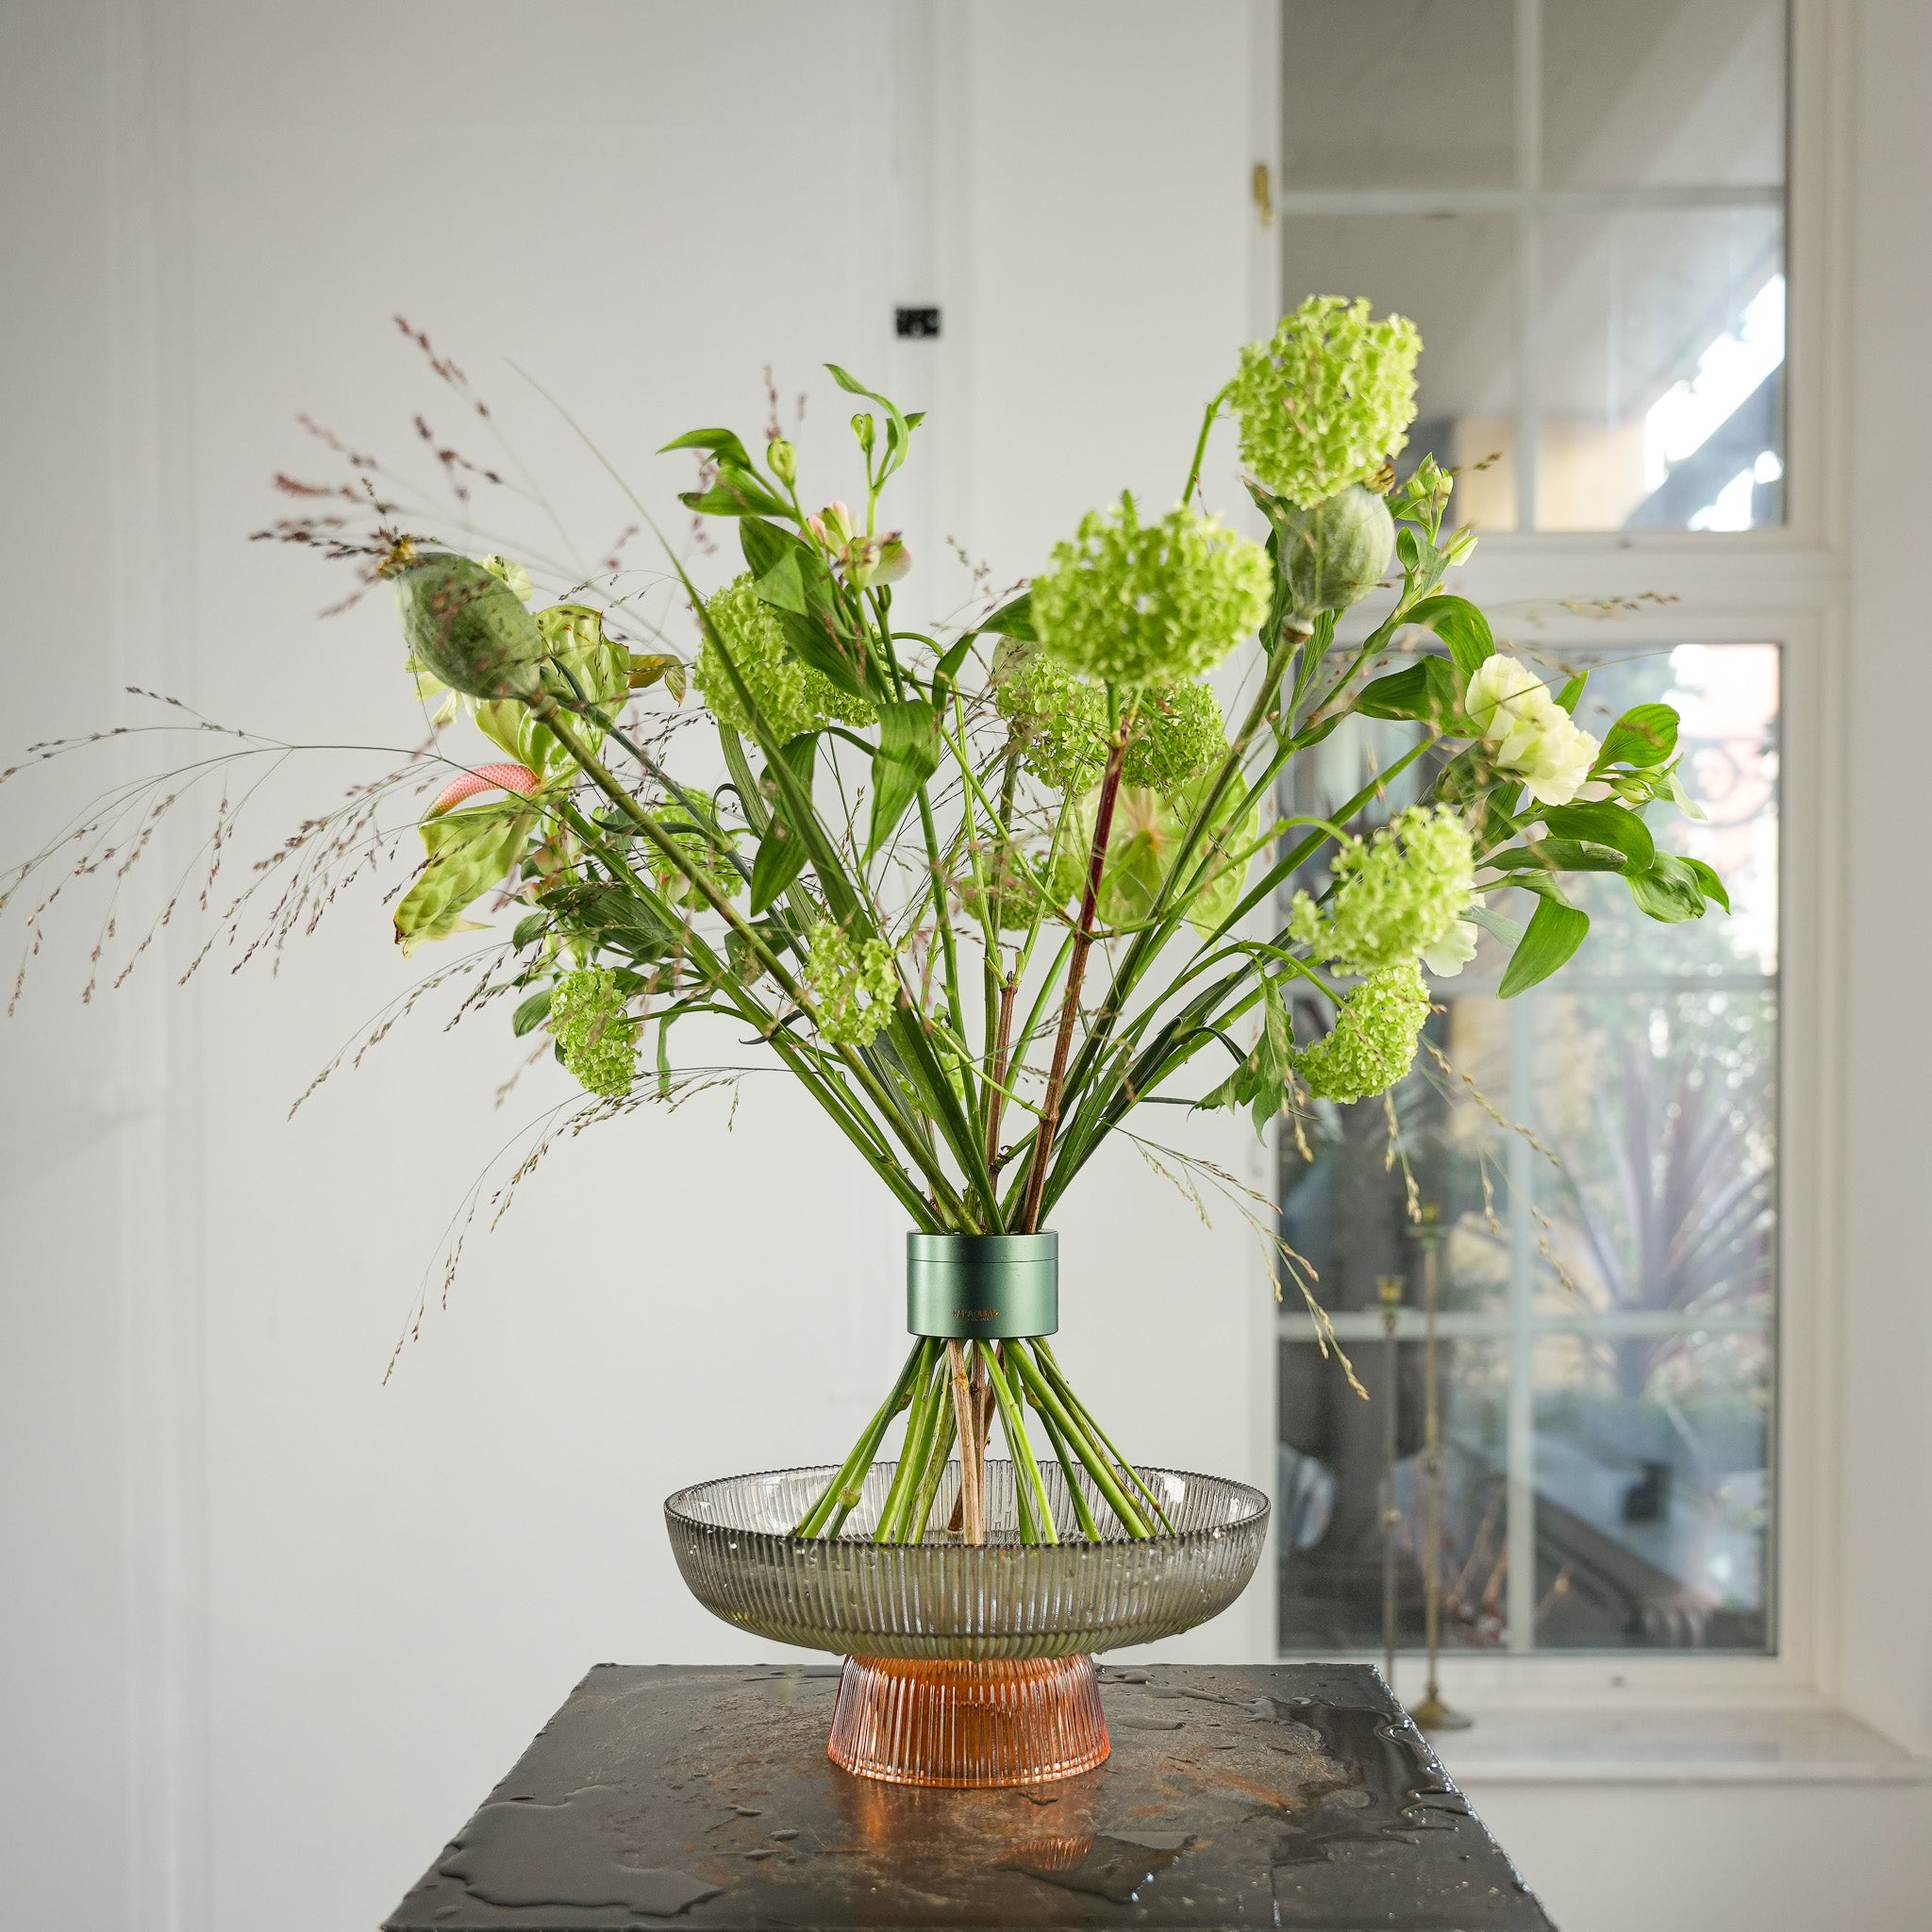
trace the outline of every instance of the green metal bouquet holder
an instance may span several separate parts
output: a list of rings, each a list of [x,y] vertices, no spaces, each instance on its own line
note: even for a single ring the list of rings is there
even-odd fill
[[[1029,1339],[1054,1335],[1058,1328],[1058,1236],[1051,1231],[1027,1234],[959,1236],[912,1232],[907,1236],[907,1326],[914,1336],[962,1341]]]

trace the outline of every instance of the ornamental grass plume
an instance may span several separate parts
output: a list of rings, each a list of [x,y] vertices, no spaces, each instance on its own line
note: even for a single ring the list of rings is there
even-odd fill
[[[774,740],[782,743],[834,721],[856,726],[869,725],[876,716],[871,705],[843,691],[791,652],[774,608],[758,598],[748,572],[710,598],[705,607]],[[692,675],[708,708],[720,723],[746,736],[754,736],[752,718],[716,646],[707,634],[701,645]]]
[[[1243,347],[1231,398],[1240,420],[1241,459],[1262,485],[1306,508],[1354,484],[1365,483],[1407,442],[1407,430],[1415,414],[1415,367],[1422,344],[1414,324],[1396,314],[1374,322],[1368,300],[1312,295],[1281,321],[1271,340]]]
[[[611,969],[589,968],[567,974],[556,984],[547,1023],[563,1064],[588,1091],[604,1098],[618,1098],[629,1092],[636,1074],[637,1024],[626,1011],[625,999]]]
[[[1217,665],[1241,638],[1257,629],[1268,609],[1273,571],[1263,548],[1210,517],[1178,507],[1156,524],[1141,524],[1131,493],[1123,492],[1118,510],[1084,516],[1074,539],[1054,546],[1050,570],[1034,581],[1030,599],[1034,626],[1048,654],[1068,669],[1118,687],[1139,687],[1194,678]]]
[[[1295,894],[1290,924],[1291,936],[1339,971],[1351,975],[1370,974],[1438,946],[1458,924],[1472,901],[1474,869],[1474,844],[1469,829],[1453,808],[1419,806],[1403,811],[1366,841],[1351,837],[1341,844],[1330,867],[1336,888],[1326,919],[1306,891]]]
[[[1342,999],[1328,1035],[1292,1056],[1296,1070],[1313,1096],[1346,1105],[1388,1091],[1409,1070],[1429,1008],[1429,997],[1414,958],[1380,969],[1360,982]]]

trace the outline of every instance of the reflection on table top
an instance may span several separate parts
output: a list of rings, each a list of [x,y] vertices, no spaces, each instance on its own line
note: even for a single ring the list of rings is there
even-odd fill
[[[607,1932],[656,1924],[752,1928],[1229,1926],[1467,1928],[1546,1932],[1550,1922],[1371,1667],[1358,1665],[1104,1668],[1101,1680],[1114,1753],[1095,1773],[1033,1789],[977,1792],[916,1790],[851,1778],[824,1757],[838,1667],[600,1667],[593,1669],[385,1925],[389,1932]]]

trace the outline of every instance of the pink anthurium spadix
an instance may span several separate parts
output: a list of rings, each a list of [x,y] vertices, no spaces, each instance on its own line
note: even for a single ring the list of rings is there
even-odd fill
[[[540,783],[536,773],[521,763],[493,763],[461,774],[438,795],[425,816],[432,819],[442,815],[466,799],[489,790],[501,790],[529,796]]]

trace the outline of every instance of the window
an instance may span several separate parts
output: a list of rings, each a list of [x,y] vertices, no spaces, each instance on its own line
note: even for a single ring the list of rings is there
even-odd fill
[[[1619,878],[1590,879],[1575,895],[1592,916],[1591,944],[1574,968],[1507,1003],[1494,997],[1503,952],[1489,937],[1469,968],[1431,986],[1437,1007],[1417,1068],[1388,1100],[1320,1108],[1302,1137],[1279,1144],[1283,1235],[1318,1271],[1339,1338],[1374,1398],[1395,1384],[1398,1577],[1405,1630],[1421,1630],[1421,1246],[1408,1185],[1439,1235],[1444,1642],[1504,1649],[1767,1648],[1775,1195],[1778,648],[1730,642],[1651,650],[1534,653],[1548,673],[1591,672],[1581,716],[1600,733],[1629,704],[1663,690],[1683,713],[1686,781],[1708,816],[1657,827],[1668,842],[1720,871],[1735,907],[1732,919],[1659,927],[1638,913]],[[1305,1312],[1283,1312],[1280,1376],[1281,1644],[1298,1652],[1379,1646],[1382,1630],[1382,1504],[1388,1407],[1358,1403],[1317,1352]],[[1399,753],[1398,727],[1356,721],[1329,741],[1289,808],[1325,815]],[[1405,1277],[1396,1340],[1385,1341],[1377,1284]],[[1383,811],[1411,803],[1420,767],[1391,787]]]
[[[1398,1642],[1422,1640],[1423,1248],[1410,1200],[1430,1208],[1440,1282],[1443,1645],[1473,1652],[1776,1651],[1780,691],[1789,642],[1779,624],[1717,603],[1724,534],[1784,524],[1787,8],[1754,0],[1362,0],[1340,35],[1333,8],[1288,0],[1279,211],[1283,293],[1355,292],[1415,317],[1426,342],[1410,459],[1428,450],[1461,466],[1457,514],[1482,532],[1617,533],[1641,555],[1661,531],[1707,533],[1671,549],[1674,599],[1624,627],[1577,615],[1512,608],[1511,581],[1545,596],[1550,572],[1527,535],[1491,560],[1484,599],[1514,650],[1558,678],[1588,668],[1594,730],[1638,696],[1667,692],[1684,714],[1685,778],[1708,816],[1655,828],[1725,877],[1736,915],[1664,928],[1641,918],[1617,878],[1591,881],[1592,945],[1555,980],[1502,1003],[1491,941],[1459,977],[1435,981],[1429,1049],[1390,1103],[1327,1108],[1278,1149],[1283,1235],[1316,1265],[1338,1334],[1374,1399],[1364,1406],[1318,1355],[1305,1312],[1279,1316],[1279,1644],[1289,1654],[1381,1648],[1386,1425],[1393,1413]],[[1357,719],[1328,741],[1286,810],[1330,809],[1391,760],[1390,727]],[[1395,1341],[1386,1341],[1378,1282],[1401,1277]],[[1375,815],[1402,808],[1414,791],[1393,786]]]
[[[1291,0],[1284,12],[1286,83],[1280,224],[1286,290],[1359,293],[1416,319],[1426,342],[1413,449],[1468,468],[1457,514],[1486,530],[1745,529],[1782,522],[1786,12],[1777,0],[1355,0],[1344,31],[1325,0]]]

